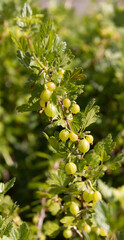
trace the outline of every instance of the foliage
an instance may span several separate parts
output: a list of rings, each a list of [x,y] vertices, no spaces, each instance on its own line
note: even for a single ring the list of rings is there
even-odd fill
[[[45,209],[49,211],[44,224],[40,226],[38,233],[39,238],[47,236],[54,239],[57,235],[61,236],[61,231],[67,228],[72,229],[74,240],[76,236],[83,239],[102,239],[102,237],[110,239],[116,239],[117,235],[123,230],[123,218],[121,206],[115,202],[115,207],[110,203],[105,203],[98,189],[97,183],[99,178],[103,176],[106,170],[113,168],[117,169],[120,165],[120,161],[123,159],[123,155],[113,156],[112,158],[111,153],[115,145],[110,134],[102,141],[97,143],[94,147],[86,140],[86,136],[90,134],[89,126],[97,120],[98,116],[99,108],[93,100],[87,105],[83,111],[80,111],[80,107],[76,104],[76,100],[83,91],[85,76],[82,69],[75,68],[72,70],[69,69],[69,65],[72,59],[72,55],[70,51],[66,49],[66,45],[55,32],[53,25],[49,20],[43,23],[35,20],[37,16],[33,14],[29,5],[25,3],[22,15],[16,18],[19,27],[18,34],[11,32],[11,36],[17,48],[17,56],[21,64],[28,69],[30,75],[29,80],[25,86],[26,91],[32,86],[27,103],[18,107],[18,111],[22,112],[29,111],[35,111],[40,113],[50,124],[49,128],[53,127],[53,131],[50,137],[44,130],[44,135],[51,146],[51,151],[58,157],[58,162],[52,170],[46,183],[43,187],[44,191],[38,191],[37,194],[42,201],[41,215],[39,217],[43,221],[45,217]],[[63,105],[63,100],[68,97],[71,102],[71,106],[66,109]],[[66,171],[65,164],[71,163],[70,167],[75,166],[74,174],[69,174],[73,170]],[[46,85],[52,81],[56,87],[54,91],[50,92]],[[117,213],[119,209],[119,225],[115,224],[114,220],[110,222]],[[69,137],[71,131],[77,136],[77,140],[70,140]],[[84,197],[86,192],[90,198],[85,201]],[[85,227],[86,223],[90,230],[87,231]],[[76,208],[71,208],[71,202]],[[79,147],[80,143],[85,144]],[[75,105],[76,110],[72,110]],[[64,128],[64,133],[60,130]],[[76,209],[79,209],[75,215]],[[49,111],[46,110],[50,106]],[[60,128],[54,128],[58,126]]]
[[[124,121],[124,108],[123,104],[124,100],[124,83],[123,78],[124,74],[123,69],[123,57],[124,51],[123,42],[124,30],[123,19],[124,3],[120,4],[120,1],[114,1],[111,0],[102,2],[94,1],[97,6],[92,4],[89,8],[89,12],[84,14],[83,16],[77,16],[73,9],[68,9],[63,5],[55,5],[49,10],[58,28],[58,31],[62,38],[67,41],[68,45],[75,56],[75,61],[72,62],[71,67],[77,67],[82,66],[87,74],[87,78],[85,82],[86,83],[84,95],[79,98],[79,103],[83,102],[83,108],[91,97],[95,97],[96,101],[99,105],[101,110],[101,118],[92,129],[94,134],[98,140],[106,136],[106,134],[110,131],[117,143],[115,152],[123,151],[124,143],[124,127],[123,129]]]
[[[17,214],[17,211],[15,211],[17,207],[16,204],[14,204],[9,196],[4,196],[7,191],[11,188],[13,187],[15,180],[14,178],[5,184],[1,182],[0,185],[0,239],[3,240],[20,240],[18,239],[25,240],[29,235],[29,231],[26,223],[22,223],[21,219],[20,218]]]
[[[123,67],[123,26],[120,20],[123,16],[123,9],[113,3],[101,5],[98,10],[92,10],[92,14],[83,17],[77,17],[73,10],[68,10],[60,6],[56,9],[40,10],[33,4],[32,10],[26,3],[21,11],[24,0],[2,0],[0,6],[0,48],[1,54],[0,59],[2,63],[0,67],[1,81],[1,113],[2,121],[0,125],[1,132],[0,145],[0,151],[2,158],[0,165],[0,178],[3,178],[4,182],[12,176],[16,176],[16,184],[10,194],[21,206],[16,208],[10,196],[0,196],[1,232],[0,239],[41,239],[58,238],[63,239],[62,234],[63,230],[71,228],[74,240],[79,240],[83,235],[85,239],[105,239],[103,231],[107,231],[108,239],[123,239],[123,186],[114,189],[113,185],[120,186],[123,177],[120,173],[120,165],[124,162],[123,149],[123,94],[122,90],[123,86]],[[69,139],[64,142],[59,140],[59,134],[63,128],[69,131],[73,131],[79,141],[84,138],[92,132],[95,144],[90,146],[90,150],[81,158],[83,154],[77,151],[78,143]],[[46,89],[49,81],[55,83],[56,87],[49,101],[56,107],[54,119],[47,117],[46,105],[44,112],[39,103],[41,92]],[[92,197],[96,190],[102,193],[103,200],[95,203]],[[70,210],[71,202],[75,203],[80,210],[76,217]],[[81,111],[74,115],[71,111],[76,100],[81,107]],[[73,175],[67,174],[64,165],[69,162],[71,170],[78,169]],[[71,102],[69,109],[63,107],[63,99],[68,97]],[[112,28],[114,37],[111,32],[103,36],[104,25]],[[27,224],[23,223],[18,214],[29,223],[30,236],[28,236]],[[0,183],[0,192],[12,182],[7,184]],[[94,96],[101,109],[102,116],[98,116],[99,108],[95,103]],[[73,62],[73,56],[66,46],[69,46],[76,57]],[[117,141],[116,148],[112,136],[107,132],[111,132]],[[100,181],[103,176],[109,186]],[[101,57],[102,48],[105,50],[105,54]],[[14,49],[16,44],[18,61]],[[115,40],[119,35],[121,41]],[[86,196],[90,199],[85,202]],[[61,40],[60,35],[66,42]],[[80,67],[82,65],[85,71]],[[20,113],[17,112],[16,107]]]

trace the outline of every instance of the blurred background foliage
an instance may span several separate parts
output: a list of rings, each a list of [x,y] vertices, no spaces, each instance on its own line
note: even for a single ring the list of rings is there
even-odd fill
[[[67,41],[68,46],[72,51],[75,57],[71,67],[83,67],[87,77],[85,81],[85,92],[79,97],[78,101],[82,108],[86,106],[90,99],[95,97],[98,105],[100,106],[101,112],[100,118],[94,126],[90,128],[96,142],[106,137],[110,131],[117,144],[112,154],[115,155],[119,152],[124,153],[124,57],[124,3],[110,0],[98,4],[96,8],[89,9],[88,13],[78,16],[73,9],[69,9],[63,4],[51,4],[55,1],[51,1],[50,8],[40,11],[43,15],[42,21],[46,21],[49,17],[54,21],[54,25],[61,37]],[[19,105],[23,104],[28,97],[22,90],[29,75],[27,70],[21,66],[17,59],[15,50],[10,36],[10,32],[16,24],[14,18],[20,14],[21,9],[24,4],[25,0],[2,0],[0,4],[0,63],[1,61],[0,70],[1,81],[0,90],[1,99],[0,118],[1,116],[0,129],[1,136],[0,139],[0,180],[5,182],[13,176],[17,177],[15,187],[11,191],[11,195],[14,201],[16,200],[21,207],[19,212],[22,218],[30,222],[33,218],[32,232],[35,234],[36,229],[34,225],[37,221],[41,206],[40,200],[36,200],[35,191],[38,189],[46,188],[44,182],[48,175],[48,169],[53,166],[58,157],[55,153],[51,154],[51,149],[42,135],[42,131],[46,125],[46,118],[42,118],[38,113],[34,112],[30,113],[18,113],[16,109]],[[124,166],[122,162],[122,167],[116,171],[110,171],[104,176],[103,180],[113,187],[120,187],[124,181]],[[34,13],[39,13],[39,5],[32,3]],[[5,204],[12,205],[10,197],[6,197]],[[115,190],[115,197],[117,197],[117,193]],[[0,211],[4,213],[4,209]]]

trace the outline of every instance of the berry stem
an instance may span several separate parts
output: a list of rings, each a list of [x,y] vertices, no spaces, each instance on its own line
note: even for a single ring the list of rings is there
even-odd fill
[[[67,117],[65,115],[64,111],[64,107],[61,99],[58,101],[61,107],[63,115],[63,117],[66,121],[67,125],[67,128],[72,131],[72,129],[68,120],[67,121]]]

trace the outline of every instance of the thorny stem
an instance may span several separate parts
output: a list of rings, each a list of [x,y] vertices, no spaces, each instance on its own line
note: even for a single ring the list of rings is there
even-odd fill
[[[73,228],[80,237],[82,239],[84,239],[84,237],[77,228],[76,226],[71,227]]]
[[[40,212],[39,220],[38,223],[38,227],[37,240],[41,239],[40,238],[40,234],[42,229],[43,222],[46,216],[45,214],[45,210],[44,205],[45,207],[46,200],[44,197],[41,201],[41,203],[43,207]]]
[[[41,63],[37,56],[35,54],[30,40],[30,37],[27,37],[27,41],[28,41],[29,48],[33,56],[36,61],[40,66],[42,69],[43,70],[48,70],[47,67],[44,66],[43,63]]]

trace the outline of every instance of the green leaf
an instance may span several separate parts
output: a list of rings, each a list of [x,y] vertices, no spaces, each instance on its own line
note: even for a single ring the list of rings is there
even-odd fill
[[[63,126],[61,127],[66,128],[67,124],[65,120],[61,119],[61,120],[54,121],[54,122],[48,125],[45,129],[47,129],[48,127],[48,129],[52,128],[56,126]]]
[[[100,160],[104,162],[109,160],[110,158],[109,154],[108,156],[106,152],[106,151],[103,150],[101,153],[100,159],[102,159]]]
[[[67,43],[66,45],[66,42],[62,41],[58,35],[56,34],[55,33],[54,46],[53,45],[54,49],[57,53],[58,54],[62,54],[63,51],[65,51]]]
[[[5,184],[4,193],[5,194],[9,189],[13,187],[15,182],[16,178],[12,178],[10,181]]]
[[[81,68],[75,68],[72,73],[71,72],[70,79],[68,80],[75,82],[77,84],[82,82],[82,79],[83,81],[86,77],[87,76],[83,73],[83,69]]]
[[[22,36],[19,41],[20,43],[20,48],[21,46],[20,50],[23,50],[21,51],[26,52],[28,48],[27,40],[26,37]]]
[[[108,134],[108,135],[104,141],[104,147],[105,151],[109,154],[114,148],[116,144],[113,140],[111,134]]]
[[[97,120],[99,116],[97,114],[99,111],[99,106],[95,105],[97,106],[93,106],[95,102],[94,98],[93,100],[89,102],[89,103],[85,109],[84,113],[83,114],[83,127],[84,129],[93,123],[97,121],[95,120]]]
[[[22,223],[20,226],[19,230],[19,234],[20,234],[19,240],[27,240],[29,235],[29,231],[28,227],[26,223]]]
[[[22,105],[17,107],[17,110],[20,112],[24,112],[35,111],[39,111],[40,109],[39,101],[38,99],[35,103],[25,104]]]
[[[112,197],[112,188],[108,186],[107,187],[107,183],[106,185],[102,180],[99,179],[98,182],[98,186],[100,191],[104,197],[105,198],[107,199]]]
[[[98,142],[95,146],[94,148],[95,152],[99,155],[101,155],[101,154],[104,150],[104,143],[102,142]]]
[[[82,123],[82,113],[76,113],[78,114],[74,115],[73,120],[71,122],[71,127],[73,132],[78,133],[79,129],[80,130]]]
[[[85,109],[84,113],[85,117],[88,113],[93,107],[95,103],[95,99],[93,98],[87,105]]]
[[[66,175],[63,170],[58,170],[58,172],[50,172],[50,174],[49,178],[50,178],[47,182],[51,185],[55,185],[63,187],[66,187],[70,181],[71,179],[71,177]]]
[[[85,158],[86,162],[87,165],[95,167],[99,165],[100,159],[98,155],[93,151],[91,152],[87,154],[86,154]]]
[[[25,3],[23,8],[22,11],[22,17],[25,17],[23,18],[27,17],[32,16],[32,10],[29,4],[27,3]]]
[[[53,136],[51,136],[48,140],[51,146],[57,151],[59,150],[59,144],[55,137]]]
[[[52,29],[49,35],[48,41],[46,47],[46,48],[48,52],[51,51],[52,47],[53,47],[53,43],[55,34],[53,30]]]
[[[3,191],[4,193],[4,183],[0,183],[0,195]]]
[[[56,202],[55,202],[51,204],[49,208],[49,210],[54,217],[56,214],[57,214],[60,209],[60,204]]]
[[[15,44],[17,48],[21,50],[21,45],[17,37],[11,32],[11,38],[14,43]]]
[[[10,231],[10,236],[9,236],[11,240],[18,240],[19,238],[19,231],[13,228],[11,232]]]
[[[68,92],[68,98],[72,101],[76,99],[77,99],[77,98],[83,91],[84,85],[77,85],[73,83],[69,82],[66,80],[65,79],[64,87],[66,88],[66,92]]]
[[[50,198],[51,196],[51,194],[49,193],[38,191],[36,191],[36,194],[38,198]]]
[[[50,237],[53,238],[54,238],[59,234],[60,228],[58,224],[58,223],[50,221],[46,221],[43,226],[44,231],[45,235]]]
[[[73,225],[73,221],[75,220],[75,217],[71,216],[67,216],[65,217],[64,217],[61,219],[60,220],[61,223],[65,225],[63,226],[66,227]]]
[[[99,201],[98,201],[95,206],[96,220],[98,225],[104,229],[106,231],[108,231],[110,229],[109,220],[109,210],[107,204],[103,202]]]
[[[6,227],[3,233],[4,236],[5,234],[8,238],[9,236],[13,226],[12,222],[9,222]]]
[[[17,50],[17,57],[19,58],[19,62],[26,68],[30,68],[33,67],[32,64],[32,55],[28,52],[27,52],[23,54],[23,52],[19,50]],[[18,48],[20,49],[23,47]]]
[[[120,168],[121,164],[117,162],[113,163],[110,163],[107,165],[108,169],[115,170],[119,168]]]

